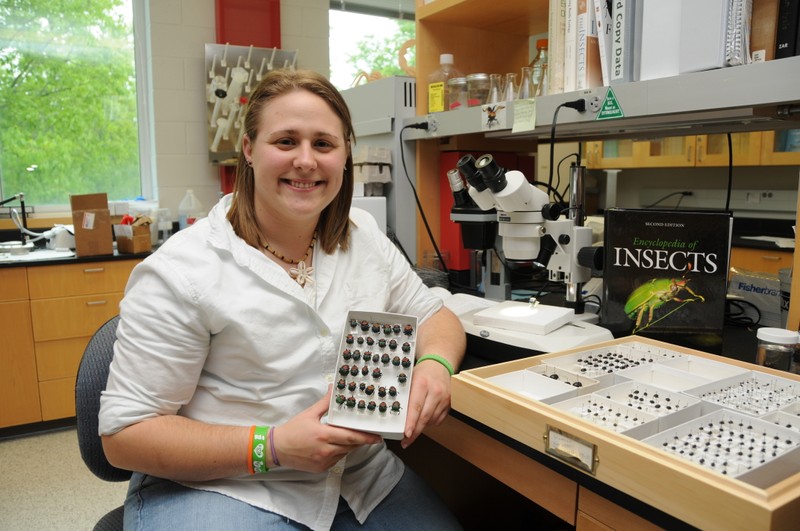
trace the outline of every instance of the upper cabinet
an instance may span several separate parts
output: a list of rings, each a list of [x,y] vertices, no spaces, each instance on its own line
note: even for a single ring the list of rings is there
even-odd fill
[[[593,169],[614,168],[709,167],[725,167],[729,165],[729,148],[727,134],[702,135],[641,140],[624,139],[585,142],[586,166]],[[800,135],[800,130],[785,130],[781,131],[745,132],[730,134],[734,166],[800,165],[800,148],[793,143],[796,134]]]
[[[797,129],[777,131],[767,131],[762,134],[761,151],[761,165],[800,165],[800,128]]]

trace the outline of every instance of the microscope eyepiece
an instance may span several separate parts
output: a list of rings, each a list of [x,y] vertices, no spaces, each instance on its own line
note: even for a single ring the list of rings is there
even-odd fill
[[[466,154],[461,157],[457,163],[458,170],[463,174],[470,186],[474,188],[479,192],[481,192],[486,189],[486,186],[481,175],[477,170],[475,166],[475,157],[471,154]]]
[[[479,157],[475,163],[475,167],[480,174],[486,186],[490,189],[492,193],[497,193],[501,191],[506,187],[507,183],[505,175],[505,170],[497,164],[491,154],[486,154]]]

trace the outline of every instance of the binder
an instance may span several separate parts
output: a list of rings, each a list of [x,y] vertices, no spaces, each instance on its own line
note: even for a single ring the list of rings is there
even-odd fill
[[[730,4],[728,0],[704,0],[700,3],[696,0],[682,0],[681,15],[680,62],[680,74],[719,68],[725,66],[727,23]]]
[[[640,62],[636,59],[639,53],[641,42],[640,28],[642,0],[614,0],[612,15],[614,23],[612,37],[612,59],[610,67],[610,79],[611,85],[638,80]]]
[[[751,30],[750,37],[750,48],[753,61],[769,61],[775,59],[777,25],[779,5],[782,0],[754,0],[752,8]]]
[[[780,0],[776,34],[776,40],[775,59],[791,57],[798,53],[798,45],[800,18],[800,0]]]
[[[681,12],[682,0],[644,0],[643,5],[641,33],[642,37],[640,55],[640,80],[656,79],[678,75],[680,71]]]
[[[726,30],[726,66],[737,66],[751,62],[750,51],[751,22],[752,16],[752,0],[730,0],[727,25]]]

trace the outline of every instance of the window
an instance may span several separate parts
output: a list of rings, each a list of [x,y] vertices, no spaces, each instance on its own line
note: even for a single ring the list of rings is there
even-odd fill
[[[386,0],[357,1],[347,0],[342,8],[340,2],[332,2],[329,14],[329,31],[330,80],[338,89],[343,90],[364,82],[363,78],[368,77],[376,73],[382,77],[389,77],[395,75],[407,75],[402,69],[399,63],[399,53],[404,43],[415,37],[415,24],[413,16],[413,4],[409,4],[411,12],[398,10],[398,1],[394,0],[394,10],[374,8],[379,4],[387,4]],[[413,47],[404,57],[411,67],[416,60]]]
[[[137,97],[137,87],[147,78],[140,72],[137,77],[136,58],[146,43],[144,38],[134,40],[134,13],[144,23],[144,0],[65,1],[55,11],[50,0],[27,0],[0,3],[0,193],[6,197],[22,192],[28,205],[34,205],[37,211],[60,210],[69,203],[69,194],[107,192],[110,200],[132,198],[153,191],[149,181],[150,163],[140,164],[140,156],[147,151],[145,142],[140,153],[140,130],[144,141],[152,137],[146,131],[151,120],[141,119],[143,98]]]

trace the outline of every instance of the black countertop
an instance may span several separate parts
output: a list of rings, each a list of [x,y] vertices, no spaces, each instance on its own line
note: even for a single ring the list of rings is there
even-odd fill
[[[149,252],[136,254],[120,254],[115,250],[113,254],[109,255],[83,256],[79,257],[75,256],[64,258],[33,260],[10,261],[8,262],[0,261],[0,269],[7,268],[64,265],[83,263],[103,262],[108,261],[143,259],[153,253]]]

